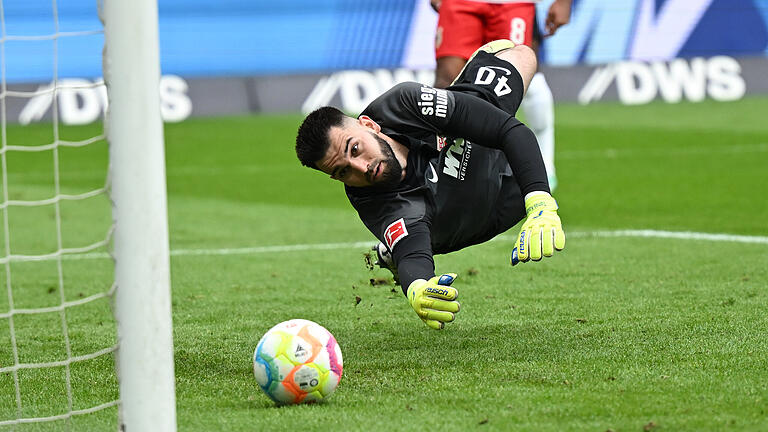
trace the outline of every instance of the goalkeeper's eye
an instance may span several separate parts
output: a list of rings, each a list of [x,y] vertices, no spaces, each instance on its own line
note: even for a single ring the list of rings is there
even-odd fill
[[[358,152],[358,144],[354,144],[350,151],[350,153],[352,156],[356,156]]]

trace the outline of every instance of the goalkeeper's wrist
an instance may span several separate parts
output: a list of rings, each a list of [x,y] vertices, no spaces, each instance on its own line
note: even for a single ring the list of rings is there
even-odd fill
[[[544,191],[533,191],[525,195],[524,200],[528,202],[529,198],[535,197],[539,195],[542,195],[551,197],[551,193]]]
[[[413,290],[418,286],[427,282],[427,280],[425,279],[416,279],[408,285],[408,287],[406,290],[406,295],[410,302],[410,295]]]
[[[552,195],[545,191],[534,191],[525,195],[525,204],[526,214],[530,215],[535,212],[543,210],[555,211],[559,208]]]

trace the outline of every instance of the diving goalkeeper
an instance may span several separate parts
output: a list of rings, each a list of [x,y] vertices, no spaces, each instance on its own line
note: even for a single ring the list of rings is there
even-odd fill
[[[296,140],[296,153],[302,164],[319,170],[344,183],[347,197],[366,226],[381,242],[375,247],[380,265],[391,270],[401,285],[411,307],[430,328],[441,329],[459,312],[458,292],[451,284],[457,275],[452,273],[435,276],[433,255],[447,253],[487,241],[525,219],[511,252],[511,263],[537,261],[565,247],[565,236],[547,180],[547,174],[535,136],[531,130],[514,117],[537,66],[535,53],[527,46],[515,46],[510,40],[496,40],[478,49],[450,87],[444,90],[412,82],[398,84],[375,100],[355,120],[333,107],[319,108],[307,116],[299,128]]]

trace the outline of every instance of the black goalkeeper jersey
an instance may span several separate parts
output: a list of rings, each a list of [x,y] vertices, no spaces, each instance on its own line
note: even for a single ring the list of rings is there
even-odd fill
[[[522,96],[522,81],[518,73],[519,91],[506,106],[495,97],[475,92],[476,88],[459,85],[443,90],[412,82],[398,84],[370,104],[361,114],[369,117],[380,125],[383,133],[409,148],[405,177],[396,188],[384,189],[373,187],[346,187],[347,196],[366,226],[392,253],[404,292],[413,280],[434,276],[433,254],[447,253],[486,241],[512,227],[525,216],[523,195],[534,190],[548,190],[545,171],[538,146],[532,133],[513,116]]]

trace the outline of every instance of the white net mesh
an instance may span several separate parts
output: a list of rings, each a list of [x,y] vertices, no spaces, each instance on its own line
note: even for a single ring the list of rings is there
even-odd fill
[[[117,426],[118,389],[113,354],[117,348],[111,305],[114,290],[113,263],[108,252],[112,230],[111,206],[108,197],[108,150],[101,120],[89,125],[69,109],[66,113],[60,105],[74,103],[74,112],[82,114],[84,106],[95,101],[104,107],[102,80],[60,78],[62,46],[84,38],[104,39],[94,5],[92,17],[82,17],[67,21],[67,29],[61,29],[57,0],[0,0],[0,72],[1,76],[0,109],[2,184],[0,258],[0,281],[6,288],[0,291],[0,430],[115,430]],[[51,75],[48,81],[19,82],[18,73],[9,74],[20,55],[32,56]],[[43,27],[13,21],[27,19],[34,8],[50,9],[50,24]],[[100,60],[101,50],[78,54]],[[37,28],[40,34],[28,34]]]

